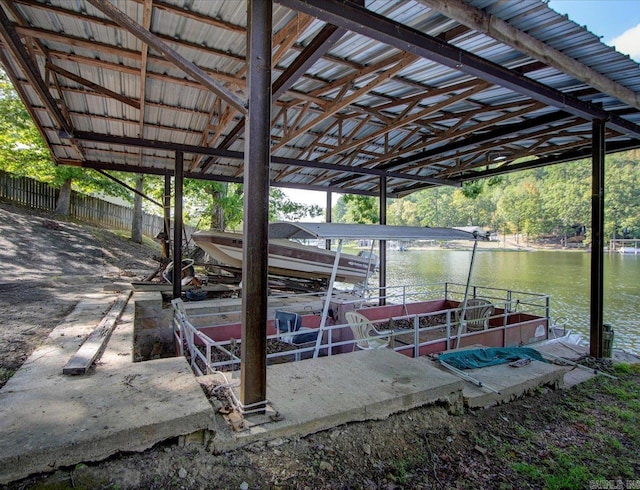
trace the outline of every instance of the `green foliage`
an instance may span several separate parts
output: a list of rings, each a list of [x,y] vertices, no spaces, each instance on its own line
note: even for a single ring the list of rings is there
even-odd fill
[[[340,197],[338,203],[342,202],[342,206],[336,206],[332,214],[334,222],[359,223],[368,224],[379,223],[378,206],[378,199],[372,197],[357,195],[352,195],[348,194]]]
[[[32,177],[46,171],[52,164],[48,151],[42,138],[25,107],[22,103],[5,73],[0,70],[0,168],[8,172],[23,176],[27,175]],[[47,182],[53,182],[50,177]]]
[[[469,182],[464,182],[462,188],[462,193],[466,198],[470,199],[474,199],[479,196],[482,192],[484,187],[482,181],[471,181]]]
[[[613,367],[615,372],[619,374],[627,374],[632,372],[632,369],[630,364],[626,363],[615,363]]]
[[[555,458],[543,461],[544,464],[534,464],[522,462],[512,464],[511,467],[517,473],[532,480],[545,483],[544,488],[551,489],[584,489],[593,476],[587,467],[579,464],[570,456],[559,451],[554,451]]]
[[[201,228],[207,228],[220,230],[231,229],[237,229],[242,221],[243,213],[243,186],[239,184],[190,179],[185,179],[183,196],[185,220]],[[162,181],[162,190],[165,185]]]
[[[69,166],[55,165],[51,158],[49,151],[39,131],[33,122],[29,113],[25,107],[4,71],[0,70],[0,169],[19,176],[27,176],[60,188],[65,181],[71,180],[75,190],[89,194],[106,194],[132,200],[132,193],[113,181],[95,171]],[[115,176],[131,185],[136,177],[132,174],[114,173]]]
[[[269,194],[270,198],[269,205],[269,217],[270,221],[280,220],[291,221],[300,220],[307,217],[316,217],[322,215],[323,211],[318,205],[307,205],[295,202],[288,198],[280,188],[271,188]]]
[[[402,199],[390,200],[387,210],[387,223],[395,225],[431,226],[449,227],[474,225],[503,233],[524,234],[527,238],[553,235],[559,238],[572,237],[580,227],[589,227],[591,220],[591,165],[589,159],[488,178],[484,181],[466,182],[461,188],[439,187],[416,192]],[[634,150],[606,156],[605,193],[605,238],[640,238],[640,150]],[[334,220],[368,223],[377,221],[377,202],[372,198],[343,196],[333,210]]]

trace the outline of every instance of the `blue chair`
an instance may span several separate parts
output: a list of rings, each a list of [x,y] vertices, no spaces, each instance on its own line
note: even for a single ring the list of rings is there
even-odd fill
[[[301,317],[298,313],[293,313],[280,310],[277,310],[275,314],[275,326],[279,334],[289,334],[300,330],[301,324]]]
[[[284,342],[297,345],[316,341],[319,330],[301,326],[301,315],[280,310],[276,310],[275,326],[279,335],[280,340]]]

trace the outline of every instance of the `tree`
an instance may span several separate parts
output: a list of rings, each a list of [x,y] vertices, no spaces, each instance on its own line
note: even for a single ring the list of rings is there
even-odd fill
[[[453,188],[449,187],[436,187],[436,188],[420,191],[414,195],[416,200],[417,211],[420,226],[442,227],[455,226],[452,212],[454,211],[452,204]]]
[[[142,228],[143,212],[142,199],[141,195],[136,193],[134,197],[134,203],[131,236],[132,241],[138,243],[142,243]],[[144,174],[138,174],[136,181],[136,186],[135,188],[138,193],[143,193],[144,189]]]
[[[417,204],[409,197],[399,199],[395,199],[389,206],[387,212],[387,224],[391,225],[420,226]]]
[[[280,188],[271,188],[269,194],[270,199],[269,204],[269,217],[271,221],[279,220],[290,221],[296,221],[308,217],[314,218],[323,214],[322,208],[316,205],[307,205],[295,202],[288,198]]]
[[[0,169],[18,176],[26,176],[48,183],[61,190],[55,211],[68,216],[71,200],[72,187],[89,194],[99,192],[132,200],[129,191],[107,178],[93,171],[75,167],[55,165],[42,137],[4,71],[0,70]],[[129,176],[120,175],[121,180],[131,179]]]
[[[242,184],[216,182],[207,180],[185,179],[184,184],[184,196],[183,194],[185,220],[199,226],[204,222],[209,229],[223,231],[227,229],[233,230],[238,228],[242,221],[243,197],[243,188]]]
[[[640,152],[636,151],[606,156],[605,171],[605,235],[609,237],[635,237],[640,236],[640,174],[637,163],[640,158]]]
[[[378,208],[378,200],[372,197],[349,194],[339,197],[338,203],[342,202],[344,206],[344,213],[334,213],[334,221],[338,222],[370,224],[379,223]]]
[[[586,226],[590,221],[590,197],[591,187],[590,162],[583,160],[549,167],[548,166],[541,193],[543,209],[549,225],[549,231],[565,238],[573,234],[576,227]]]

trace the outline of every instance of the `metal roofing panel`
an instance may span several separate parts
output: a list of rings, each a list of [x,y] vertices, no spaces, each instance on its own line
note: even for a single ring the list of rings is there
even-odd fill
[[[509,119],[508,113],[523,109],[522,102],[532,100],[501,86],[492,86],[465,99],[447,105],[449,94],[431,96],[427,92],[473,79],[469,75],[426,59],[417,60],[334,114],[330,108],[334,98],[350,96],[385,70],[356,78],[351,87],[322,90],[325,86],[393,55],[399,51],[360,34],[347,33],[298,80],[292,81],[294,89],[275,102],[273,127],[274,145],[284,138],[285,145],[274,151],[274,156],[315,159],[345,165],[385,165],[396,156],[403,156],[483,134],[496,128],[486,122],[499,121],[496,126],[505,129],[558,109],[545,107]],[[51,10],[46,3],[16,3],[15,8],[30,27],[69,36],[70,43],[46,36],[38,40],[50,57],[36,56],[35,61],[43,71],[45,60],[138,103],[144,89],[144,119],[133,106],[96,92],[76,81],[58,76],[62,94],[60,102],[71,116],[75,130],[92,131],[109,136],[141,137],[177,144],[218,146],[241,118],[231,113],[227,123],[220,125],[228,105],[216,106],[218,97],[160,55],[156,49],[150,49],[146,67],[140,66],[142,42],[81,0],[51,0],[51,4],[68,13]],[[204,69],[226,88],[244,99],[246,1],[169,0],[153,6],[151,30],[187,59]],[[640,80],[638,64],[601,43],[596,37],[550,9],[538,0],[507,2],[496,0],[472,0],[468,2],[571,55],[639,93]],[[414,0],[368,0],[368,9],[434,36],[458,27],[458,23]],[[524,75],[554,89],[625,112],[625,118],[638,122],[640,112],[610,96],[592,91],[588,85],[554,68],[538,66]],[[449,42],[504,67],[529,67],[535,60],[483,33],[463,28]],[[73,143],[58,141],[58,122],[43,110],[37,110],[38,122],[57,158],[82,158]],[[287,168],[275,175],[284,184],[331,184],[330,177],[346,173],[300,167]],[[295,46],[281,57],[272,79],[277,79],[321,30],[325,23],[317,19],[296,35]],[[520,131],[496,141],[496,145],[507,140],[514,150],[537,144],[540,150],[550,146],[538,137],[553,124]],[[133,148],[129,154],[104,144],[94,158],[107,162],[139,162],[139,149]],[[242,174],[242,161],[217,159],[206,174],[228,176]],[[15,78],[22,79],[23,93],[30,104],[42,108],[43,102],[13,59],[9,60]],[[144,165],[166,168],[172,166],[169,153],[144,150]],[[143,3],[119,0],[112,2],[138,23],[143,23]],[[344,183],[345,188],[375,192],[379,183],[377,176],[366,176]],[[277,4],[274,8],[274,32],[281,29],[297,14]],[[484,142],[451,153],[482,164]],[[397,119],[415,114],[444,101],[447,107],[411,123]],[[429,167],[429,160],[418,164],[407,164],[416,174],[431,175],[443,167]],[[427,90],[426,96],[412,109],[406,102],[386,103]],[[243,131],[228,147],[233,151],[244,150]],[[552,143],[569,145],[582,137],[567,138],[567,130]],[[290,134],[309,123],[311,130],[286,142]],[[463,131],[462,135],[442,136],[452,129]],[[215,25],[218,21],[235,24],[228,29]],[[400,186],[409,184],[393,177],[391,184]],[[196,17],[185,15],[173,6],[191,11]],[[209,142],[210,136],[219,129],[219,139]],[[447,153],[437,159],[451,165]],[[143,67],[148,77],[141,82]],[[310,109],[298,119],[301,109]],[[89,41],[79,45],[74,39]]]

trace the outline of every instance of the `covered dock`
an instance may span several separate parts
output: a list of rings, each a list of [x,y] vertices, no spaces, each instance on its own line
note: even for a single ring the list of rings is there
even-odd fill
[[[507,2],[496,0],[408,0],[367,2],[344,0],[253,0],[241,1],[79,0],[74,2],[19,0],[0,4],[0,62],[31,114],[56,164],[107,172],[116,171],[164,176],[164,213],[168,224],[173,200],[173,262],[181,264],[182,196],[185,177],[244,184],[244,251],[242,295],[243,361],[239,398],[246,407],[267,403],[266,359],[268,204],[268,186],[326,191],[329,204],[333,192],[380,197],[380,224],[386,224],[387,200],[434,186],[457,186],[483,178],[585,158],[592,158],[592,257],[590,354],[602,358],[604,167],[605,153],[640,148],[640,68],[637,63],[601,42],[599,38],[538,0]],[[175,268],[173,296],[181,295],[179,269]],[[383,264],[380,275],[382,288],[387,280]],[[384,241],[379,254],[384,265]]]

